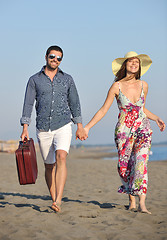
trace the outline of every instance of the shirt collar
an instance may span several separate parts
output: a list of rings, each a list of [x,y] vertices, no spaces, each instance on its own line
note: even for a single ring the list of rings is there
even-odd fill
[[[44,71],[46,66],[45,64],[40,71],[39,74],[44,73],[46,73]],[[59,67],[57,73],[60,73],[64,75],[64,73]]]

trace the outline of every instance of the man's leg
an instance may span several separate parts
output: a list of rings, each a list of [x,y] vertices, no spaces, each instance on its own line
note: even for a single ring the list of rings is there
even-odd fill
[[[53,164],[45,164],[45,178],[50,194],[53,202],[55,202],[56,198],[56,193],[55,178],[55,163]]]
[[[37,132],[36,132],[39,145],[42,157],[44,161],[45,169],[45,177],[46,183],[47,185],[53,201],[55,201],[55,195],[56,197],[55,188],[55,149],[53,145],[53,135],[51,131],[46,132],[37,130]]]
[[[61,205],[62,195],[63,197],[63,192],[67,176],[67,171],[66,162],[67,152],[63,150],[57,150],[56,153],[56,174],[55,178],[56,186],[56,202]]]
[[[55,170],[55,165],[49,166],[47,169],[46,179],[49,190],[53,200],[52,209],[56,211],[56,212],[60,212],[61,210],[61,202],[63,194],[63,192],[67,176],[67,171],[66,162],[67,152],[63,150],[57,150],[56,153],[56,173]]]
[[[63,194],[63,192],[67,176],[67,172],[66,161],[67,156],[70,147],[72,134],[71,123],[68,124],[57,130],[56,129],[56,133],[54,136],[54,143],[53,143],[55,147],[56,163],[55,183],[56,198],[52,205],[52,209],[53,209],[56,211],[60,211],[60,207]]]
[[[53,203],[52,208],[53,209],[58,212],[59,210],[60,212],[60,207],[63,194],[63,192],[67,176],[67,171],[66,162],[67,152],[63,150],[57,150],[56,153],[56,163],[52,164],[45,164],[45,178],[50,194],[52,198]]]
[[[66,159],[68,151],[69,151],[71,140],[72,135],[71,124],[68,124],[63,127],[57,130],[50,132],[43,132],[37,131],[37,136],[42,156],[44,160],[45,164],[45,179],[53,202],[52,207],[55,211],[60,211],[61,200],[62,198],[64,187],[66,180],[67,176]]]

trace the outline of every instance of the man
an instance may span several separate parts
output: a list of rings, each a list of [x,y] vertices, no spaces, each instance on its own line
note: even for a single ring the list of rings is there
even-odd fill
[[[20,121],[23,128],[21,136],[22,142],[25,137],[29,138],[28,129],[28,125],[30,124],[32,109],[36,99],[36,119],[37,137],[42,156],[44,161],[45,169],[45,178],[53,203],[51,207],[58,213],[61,209],[61,202],[67,175],[66,158],[70,147],[72,134],[71,125],[71,115],[73,116],[72,121],[77,125],[76,138],[83,140],[85,135],[82,123],[80,103],[78,94],[72,77],[61,70],[59,67],[63,57],[63,50],[58,46],[52,46],[47,49],[45,58],[46,60],[46,65],[37,73],[30,78],[27,85],[24,102],[22,117]]]

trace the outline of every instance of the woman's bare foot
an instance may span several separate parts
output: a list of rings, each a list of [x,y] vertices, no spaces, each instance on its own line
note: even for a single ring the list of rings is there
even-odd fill
[[[144,213],[151,214],[151,212],[147,210],[147,209],[145,205],[146,204],[140,204],[138,210],[139,212]]]
[[[129,194],[129,210],[135,210],[136,208],[136,203],[135,196],[133,196]]]
[[[60,204],[57,202],[53,202],[52,206],[50,207],[56,212],[61,212],[61,204]]]
[[[143,195],[139,195],[139,206],[138,211],[140,211],[141,213],[145,213],[150,214],[152,213],[148,211],[145,204],[146,195],[142,194]]]

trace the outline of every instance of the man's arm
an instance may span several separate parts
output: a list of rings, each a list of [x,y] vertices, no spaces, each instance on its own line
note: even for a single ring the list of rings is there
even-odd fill
[[[34,80],[31,78],[30,78],[27,85],[26,89],[24,102],[22,116],[20,120],[20,122],[23,127],[22,133],[20,137],[21,137],[22,141],[23,141],[26,136],[29,140],[28,127],[31,121],[31,116],[34,103],[36,95],[36,92]]]
[[[80,102],[78,93],[74,82],[71,76],[70,83],[70,84],[68,92],[68,103],[73,119],[72,117],[72,121],[74,122],[74,124],[82,123],[81,110]]]
[[[85,140],[86,138],[85,131],[82,124],[81,109],[78,93],[74,82],[72,78],[71,77],[70,89],[69,87],[68,101],[72,116],[73,117],[72,120],[74,123],[75,124],[77,124],[76,139]]]

